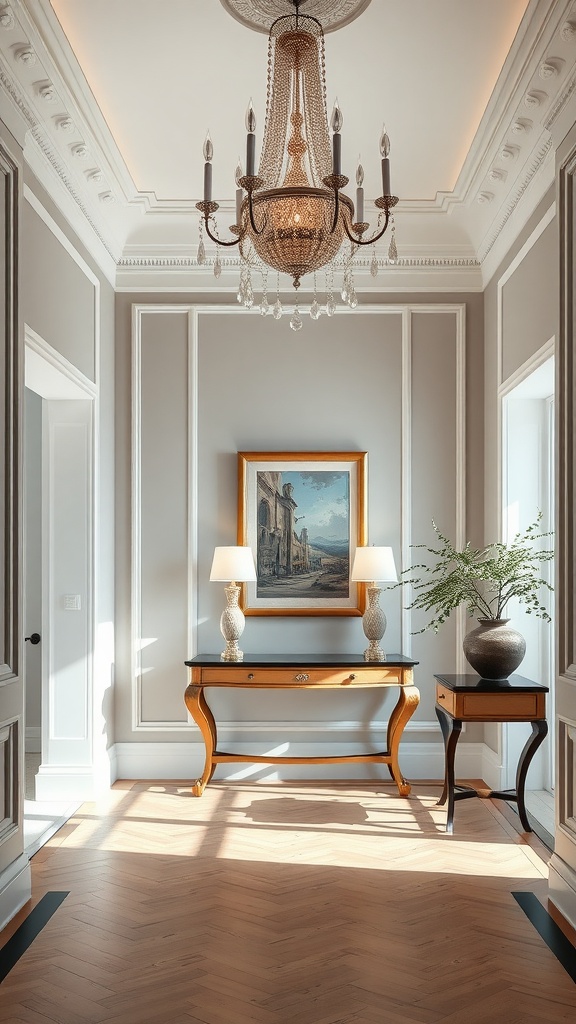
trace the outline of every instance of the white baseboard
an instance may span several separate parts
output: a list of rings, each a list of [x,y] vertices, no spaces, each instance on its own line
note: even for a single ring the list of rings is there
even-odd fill
[[[576,929],[576,871],[554,852],[549,863],[549,884],[548,897],[572,927]]]
[[[113,775],[112,762],[96,767],[81,765],[52,766],[41,764],[35,778],[35,800],[42,802],[58,802],[63,801],[76,803],[95,800],[108,790],[118,776]]]
[[[505,768],[501,763],[500,755],[485,743],[482,743],[482,767],[478,777],[483,779],[489,788],[493,790],[499,791],[504,788]]]
[[[182,742],[119,742],[109,749],[97,766],[40,766],[36,779],[36,799],[43,801],[75,801],[94,800],[116,780],[125,779],[193,780],[200,776],[204,767],[205,749],[199,733],[194,729],[194,739]],[[247,754],[286,756],[327,755],[347,755],[382,749],[378,744],[381,737],[385,737],[386,723],[372,723],[369,730],[355,722],[328,723],[302,722],[245,722],[223,724],[219,729],[221,749]],[[218,767],[213,778],[218,780],[267,779],[278,781],[327,779],[344,780],[390,781],[386,767],[366,763],[303,765],[267,765],[263,763],[229,763]],[[444,746],[436,724],[425,722],[406,729],[400,748],[400,767],[406,779],[438,781],[444,778]],[[492,788],[501,789],[503,773],[497,754],[484,743],[467,742],[461,737],[456,753],[456,777],[462,779],[481,778]],[[417,741],[416,734],[435,738]]]
[[[116,743],[113,752],[117,779],[162,779],[192,780],[201,775],[204,764],[205,752],[202,740],[183,743]],[[391,781],[386,767],[366,763],[302,765],[275,765],[239,763],[227,763],[217,767],[214,778],[218,780],[267,779],[278,781],[326,779],[352,779],[376,781]],[[236,753],[280,756],[341,755],[362,753],[371,748],[357,742],[325,741],[312,744],[300,742],[266,743],[261,736],[254,736],[253,742],[236,742],[232,748]],[[399,761],[402,771],[407,779],[438,781],[444,777],[444,749],[441,739],[434,742],[401,742]],[[458,778],[482,778],[484,743],[461,743],[457,749],[456,770]]]
[[[28,857],[24,854],[11,864],[0,875],[0,930],[4,928],[7,924],[19,911],[31,897],[31,871]]]

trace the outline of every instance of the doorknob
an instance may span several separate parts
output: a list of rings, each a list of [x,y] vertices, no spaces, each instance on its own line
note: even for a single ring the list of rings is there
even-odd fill
[[[25,637],[25,641],[30,641],[32,645],[37,645],[41,640],[40,634],[35,632],[30,635],[32,636]]]

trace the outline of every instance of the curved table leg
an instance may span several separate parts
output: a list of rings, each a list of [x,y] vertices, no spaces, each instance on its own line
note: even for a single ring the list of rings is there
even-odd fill
[[[216,745],[217,740],[216,723],[204,696],[203,687],[190,683],[185,692],[185,702],[188,709],[202,734],[205,746],[205,762],[203,772],[200,778],[195,781],[192,786],[192,795],[200,797],[214,772],[215,768],[212,758]]]
[[[420,695],[418,688],[413,685],[401,685],[398,702],[393,710],[388,724],[387,737],[388,753],[391,759],[389,769],[392,777],[396,783],[401,796],[408,796],[412,787],[404,778],[399,767],[398,756],[400,741],[405,727],[419,705]]]
[[[526,832],[532,831],[527,817],[525,805],[525,786],[528,769],[531,761],[536,751],[547,735],[548,727],[546,720],[537,720],[532,722],[532,733],[525,745],[519,759],[516,775],[516,793],[519,816],[523,827]]]
[[[452,834],[453,830],[455,786],[455,769],[454,765],[456,748],[462,727],[462,721],[446,714],[443,709],[436,706],[435,710],[443,734],[445,750],[445,777],[443,791],[437,805],[443,805],[448,797],[447,820],[446,829],[447,833]]]

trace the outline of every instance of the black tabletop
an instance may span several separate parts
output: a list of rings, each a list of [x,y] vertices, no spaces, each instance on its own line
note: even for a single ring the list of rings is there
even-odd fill
[[[184,662],[188,666],[198,666],[205,667],[224,664],[236,666],[265,667],[269,668],[316,667],[344,667],[361,668],[382,666],[399,667],[411,667],[420,663],[410,658],[399,654],[387,654],[385,659],[381,661],[366,661],[361,654],[272,654],[244,654],[242,662],[223,662],[219,654],[202,654]]]
[[[507,680],[493,680],[481,679],[478,675],[470,674],[461,674],[447,675],[435,674],[434,678],[454,692],[466,692],[472,690],[482,690],[488,692],[537,692],[541,691],[549,692],[549,687],[517,674],[512,674]]]

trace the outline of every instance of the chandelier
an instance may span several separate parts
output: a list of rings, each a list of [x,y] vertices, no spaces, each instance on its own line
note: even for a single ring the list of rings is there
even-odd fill
[[[333,278],[335,270],[343,270],[342,299],[353,308],[358,304],[353,279],[353,259],[360,247],[373,245],[385,234],[398,198],[390,194],[390,141],[384,127],[380,139],[382,195],[374,201],[380,215],[372,236],[365,237],[370,225],[364,219],[364,170],[359,162],[356,171],[356,203],[342,191],[350,180],[342,173],[341,154],[342,113],[336,100],[329,125],[327,111],[323,28],[317,18],[300,14],[301,0],[287,0],[295,12],[276,18],[269,30],[267,100],[263,143],[259,165],[256,170],[256,119],[251,101],[246,116],[246,171],[236,167],[236,223],[229,227],[234,239],[220,239],[214,216],[220,205],[212,200],[212,176],[213,144],[208,134],[204,144],[204,195],[196,205],[201,214],[198,263],[206,262],[202,231],[217,245],[214,274],[221,276],[220,247],[239,246],[241,269],[238,301],[251,308],[254,302],[250,271],[259,269],[263,278],[263,295],[260,312],[268,313],[267,278],[269,270],[291,276],[297,299],[290,324],[296,331],[302,327],[297,291],[304,275],[314,274],[314,299],[309,313],[316,320],[321,312],[316,293],[316,271],[323,269],[327,272],[327,314],[334,314]],[[278,283],[273,315],[278,319],[282,314]],[[374,248],[370,270],[374,277],[379,269]],[[396,251],[393,228],[389,257],[394,262]]]

